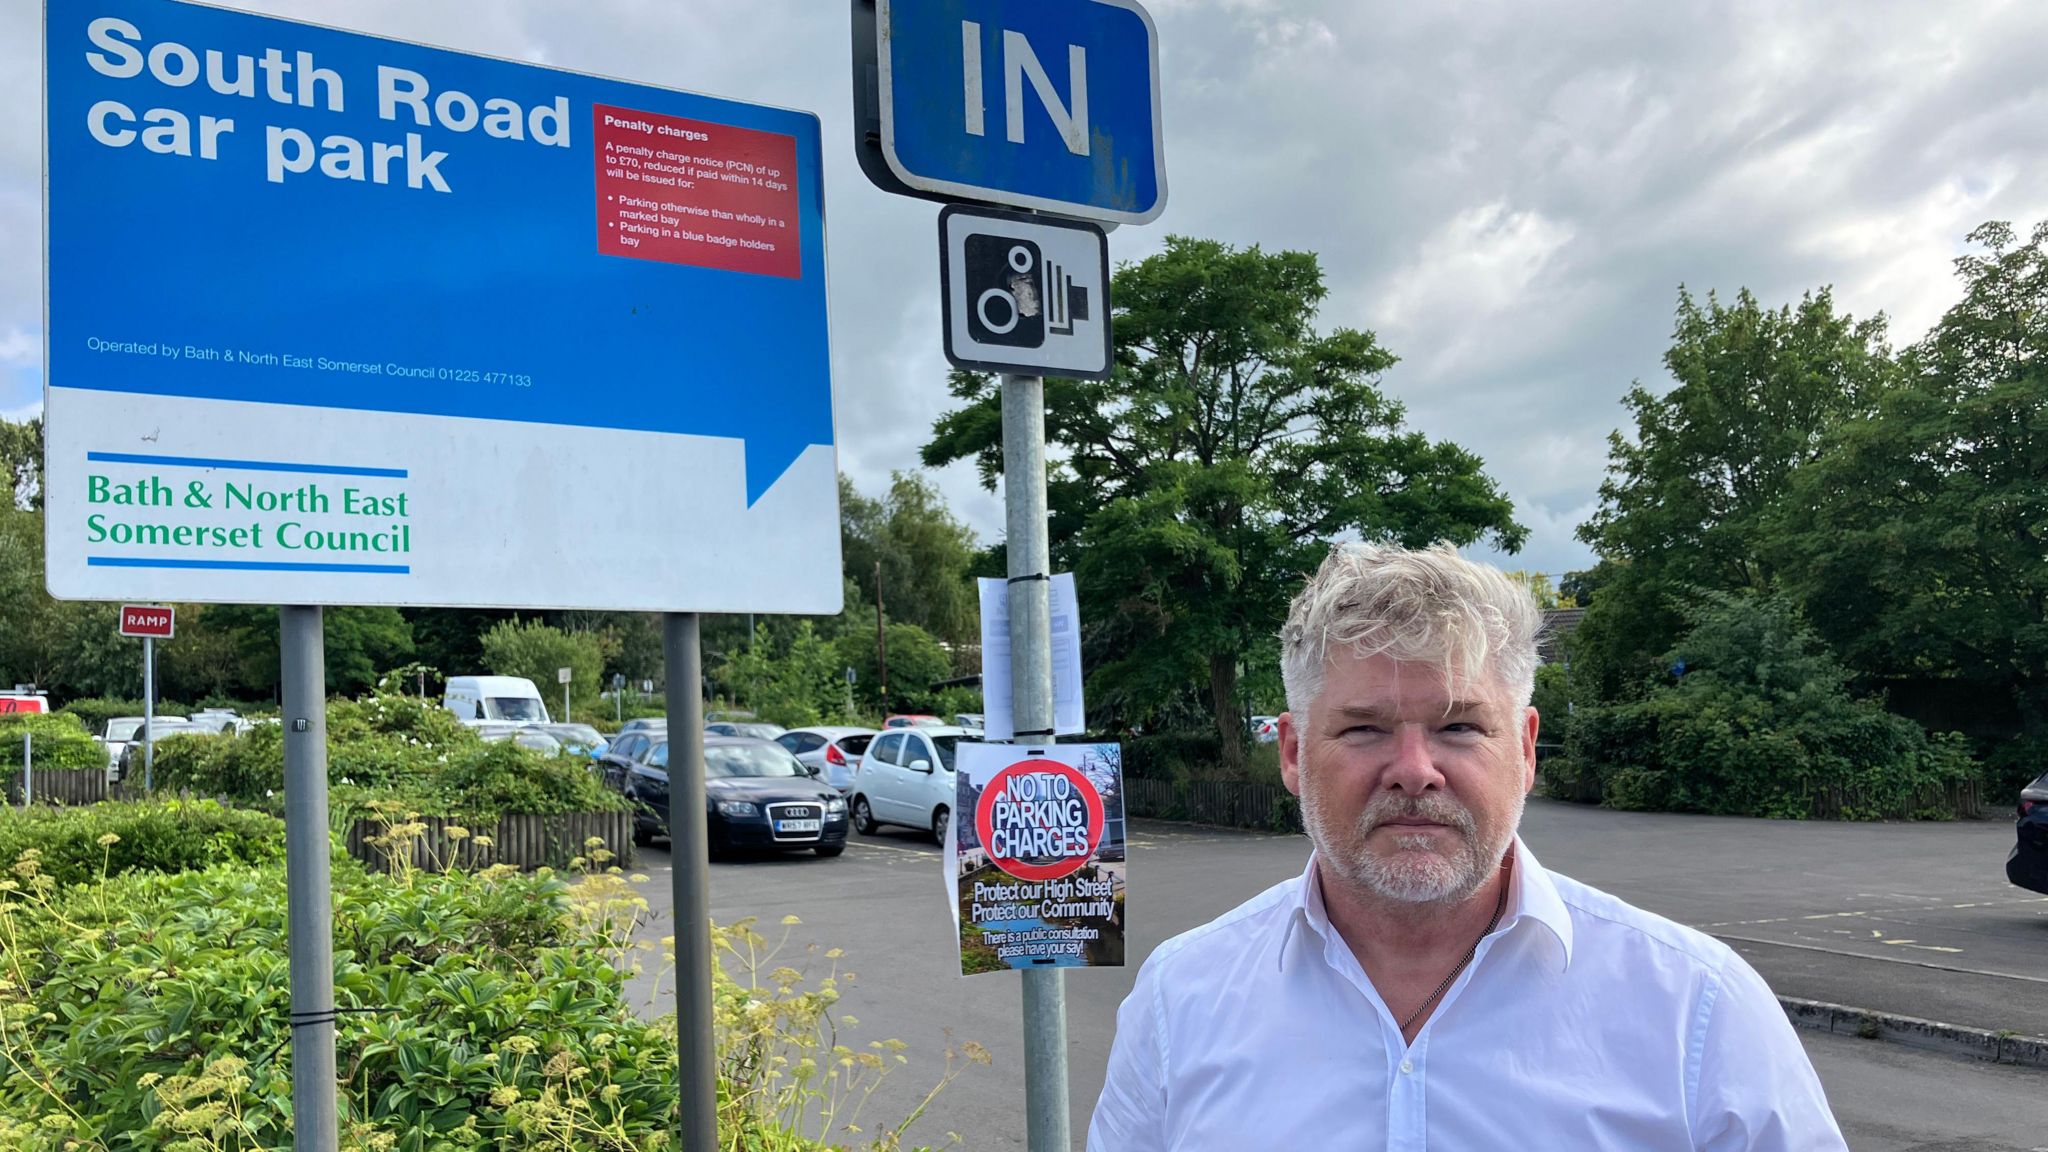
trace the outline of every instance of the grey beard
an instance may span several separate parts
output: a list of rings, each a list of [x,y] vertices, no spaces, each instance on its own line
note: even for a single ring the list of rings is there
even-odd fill
[[[1384,899],[1410,904],[1455,904],[1474,893],[1499,866],[1522,814],[1522,797],[1517,793],[1511,821],[1495,843],[1480,845],[1477,824],[1469,809],[1441,792],[1410,798],[1387,793],[1374,798],[1349,830],[1333,829],[1320,787],[1305,784],[1302,792],[1304,823],[1319,856],[1343,879]],[[1435,840],[1422,835],[1393,837],[1398,848],[1419,850],[1391,860],[1377,856],[1366,847],[1367,836],[1379,825],[1400,817],[1419,817],[1457,828],[1462,838],[1455,853],[1444,857],[1430,850]]]

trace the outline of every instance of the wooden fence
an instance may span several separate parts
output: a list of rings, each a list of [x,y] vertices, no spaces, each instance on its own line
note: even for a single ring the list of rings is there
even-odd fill
[[[414,822],[425,826],[424,831],[399,847],[371,842],[384,838],[387,826],[383,820],[355,819],[343,834],[348,853],[371,867],[389,870],[393,850],[404,854],[414,868],[435,873],[453,867],[472,871],[501,863],[527,871],[541,867],[566,868],[574,857],[591,855],[586,843],[593,837],[603,840],[603,847],[616,855],[607,865],[629,866],[635,853],[631,812],[598,812],[547,816],[507,814],[493,826],[478,827],[463,821],[438,817],[418,817]],[[477,836],[489,835],[490,845],[478,845]],[[449,828],[460,827],[464,834],[450,835]]]
[[[1281,787],[1241,781],[1170,781],[1133,779],[1124,781],[1125,808],[1127,816],[1181,821],[1222,826],[1300,832],[1302,828],[1298,799]]]
[[[75,806],[94,803],[108,798],[109,789],[106,770],[102,768],[72,769],[50,769],[34,768],[31,787],[33,803],[40,805]],[[6,779],[5,794],[7,803],[13,805],[21,804],[23,792],[23,775],[17,769]]]

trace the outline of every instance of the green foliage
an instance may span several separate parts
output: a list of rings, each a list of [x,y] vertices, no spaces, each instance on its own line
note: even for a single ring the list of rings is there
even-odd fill
[[[844,475],[840,480],[843,567],[851,586],[848,606],[874,607],[878,562],[886,619],[912,624],[937,637],[955,643],[974,642],[979,630],[978,597],[969,573],[976,553],[973,533],[950,513],[934,483],[916,472],[893,473],[888,493],[879,499],[863,496]]]
[[[839,649],[818,635],[811,621],[801,621],[785,646],[778,650],[742,648],[729,655],[719,675],[762,720],[788,727],[811,725],[845,716],[847,692]]]
[[[483,661],[493,674],[528,678],[548,698],[556,700],[549,713],[559,709],[560,689],[556,675],[561,667],[572,668],[570,698],[592,704],[599,698],[605,661],[604,645],[595,633],[568,632],[536,621],[515,619],[495,624],[482,638]]]
[[[1466,450],[1404,428],[1405,411],[1376,387],[1396,359],[1369,333],[1340,328],[1320,334],[1314,319],[1328,292],[1314,254],[1234,248],[1219,242],[1169,236],[1165,252],[1119,269],[1113,282],[1115,371],[1110,381],[1046,381],[1047,438],[1057,463],[1049,480],[1053,564],[1079,575],[1089,668],[1088,696],[1098,724],[1155,726],[1201,715],[1216,732],[1225,766],[1242,768],[1244,739],[1239,667],[1270,664],[1288,600],[1334,538],[1347,534],[1419,545],[1442,540],[1517,548],[1527,531],[1513,520],[1511,502]],[[974,458],[991,489],[1001,469],[1000,393],[992,377],[956,372],[951,389],[963,406],[940,418],[922,456],[928,467]]]
[[[1982,226],[1969,239],[1987,251],[1957,260],[1965,295],[1923,343],[1904,356],[1901,378],[1869,412],[1837,429],[1819,460],[1800,473],[1774,527],[1770,551],[1819,630],[1861,674],[1892,689],[1893,702],[1930,722],[1966,725],[1995,764],[1991,785],[2001,792],[2023,786],[2048,760],[2048,525],[2048,222],[2022,243],[2004,223]],[[1918,708],[1916,697],[1967,703]]]
[[[1786,601],[1704,591],[1690,613],[1692,627],[1682,646],[1665,655],[1669,663],[1685,662],[1685,674],[1634,702],[1577,709],[1568,737],[1568,759],[1549,782],[1554,792],[1583,794],[1595,786],[1604,802],[1613,807],[1791,818],[1830,817],[1865,819],[1939,815],[1943,789],[1971,774],[1970,760],[1954,737],[1931,738],[1912,721],[1887,713],[1878,701],[1851,696],[1850,675],[1826,650]]]
[[[856,672],[855,695],[862,709],[874,712],[927,712],[940,703],[943,692],[931,686],[954,677],[952,660],[937,638],[911,623],[890,623],[885,629],[888,699],[881,699],[881,679],[871,613],[866,630],[849,630],[837,643],[836,661],[843,676],[843,667],[852,666]],[[842,680],[839,690],[843,698],[844,688]]]
[[[666,1146],[675,1108],[673,1033],[629,1011],[618,942],[601,926],[572,915],[571,889],[555,875],[373,875],[343,863],[334,873],[337,1003],[377,1011],[342,1016],[336,1027],[346,1148],[418,1151],[447,1148],[575,1148],[622,1152]],[[0,1003],[10,1072],[0,1078],[0,1108],[15,1148],[151,1148],[275,1148],[290,1144],[290,1063],[277,1052],[289,1036],[284,869],[272,866],[122,877],[60,893],[27,882],[0,913],[14,947],[0,961]]]
[[[40,509],[42,502],[42,475],[44,426],[41,417],[22,422],[0,419],[0,485],[5,487],[4,497],[0,497],[0,508]]]
[[[77,717],[88,733],[94,735],[104,735],[107,720],[119,717],[138,717],[144,715],[144,703],[138,699],[95,697],[84,697],[65,702],[58,711]],[[185,717],[190,713],[184,706],[159,700],[154,707],[155,716]]]
[[[371,803],[385,799],[421,813],[487,823],[507,814],[547,815],[623,810],[625,801],[598,781],[581,757],[549,757],[510,743],[486,743],[434,702],[410,696],[378,695],[355,701],[333,701],[328,704],[328,769],[330,814],[338,824],[367,813]],[[184,736],[159,746],[155,768],[158,785],[281,813],[283,800],[283,727],[265,724],[242,736]]]
[[[33,737],[34,766],[39,770],[106,769],[106,756],[102,746],[95,742],[75,716],[59,713],[0,713],[0,775],[20,770],[24,761],[24,734]]]
[[[1860,322],[1836,311],[1829,291],[1808,294],[1796,308],[1765,309],[1746,289],[1728,306],[1710,293],[1704,306],[1681,289],[1674,335],[1664,363],[1677,385],[1660,397],[1636,384],[1623,400],[1634,421],[1633,436],[1610,435],[1610,458],[1599,510],[1577,533],[1601,557],[1602,594],[1592,602],[1575,644],[1578,667],[1601,700],[1627,697],[1655,675],[1655,659],[1685,632],[1682,599],[1693,589],[1771,592],[1778,586],[1761,537],[1797,469],[1815,459],[1827,433],[1850,415],[1866,410],[1892,373],[1882,317]]]
[[[106,802],[78,808],[0,808],[0,860],[11,864],[30,851],[36,852],[40,871],[61,887],[137,871],[171,873],[200,869],[219,863],[261,864],[283,859],[285,848],[283,823],[266,814],[222,806],[211,800],[184,802]]]

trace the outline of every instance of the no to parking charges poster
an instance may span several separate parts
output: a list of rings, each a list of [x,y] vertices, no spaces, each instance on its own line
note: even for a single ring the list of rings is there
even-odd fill
[[[947,857],[950,896],[954,897],[963,975],[1039,967],[1121,966],[1124,962],[1126,857],[1120,745],[1114,744],[1027,746],[962,743],[958,749],[956,819],[949,822]]]

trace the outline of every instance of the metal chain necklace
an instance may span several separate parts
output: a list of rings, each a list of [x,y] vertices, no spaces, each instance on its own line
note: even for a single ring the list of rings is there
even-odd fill
[[[1505,858],[1501,870],[1509,874],[1502,877],[1501,889],[1492,916],[1487,925],[1457,965],[1444,979],[1416,1011],[1401,1024],[1400,1031],[1405,1036],[1412,1025],[1431,1008],[1475,958],[1478,945],[1494,931],[1503,915],[1511,879],[1512,856]]]

